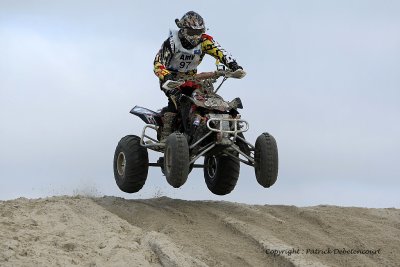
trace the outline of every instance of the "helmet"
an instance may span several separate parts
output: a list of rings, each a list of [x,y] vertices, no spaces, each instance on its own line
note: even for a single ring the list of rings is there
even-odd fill
[[[178,19],[174,20],[179,29],[180,27],[180,32],[183,38],[193,46],[195,46],[199,44],[201,40],[201,36],[205,31],[205,26],[203,18],[197,13],[193,11],[190,11],[183,15],[183,16],[180,20]]]

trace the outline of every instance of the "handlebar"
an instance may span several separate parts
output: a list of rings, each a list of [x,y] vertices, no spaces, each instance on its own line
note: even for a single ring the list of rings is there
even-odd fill
[[[174,89],[180,86],[186,82],[186,81],[190,81],[203,82],[208,80],[209,81],[213,83],[220,77],[231,78],[239,79],[243,78],[246,74],[245,70],[239,69],[235,71],[227,70],[219,70],[212,72],[204,72],[193,75],[184,75],[180,76],[178,81],[169,80],[165,82],[162,86],[163,88],[167,90]]]
[[[239,79],[243,78],[246,74],[245,70],[239,69],[235,71],[227,70],[219,70],[212,72],[203,72],[192,76],[194,80],[195,80],[216,79],[220,77],[233,78]]]

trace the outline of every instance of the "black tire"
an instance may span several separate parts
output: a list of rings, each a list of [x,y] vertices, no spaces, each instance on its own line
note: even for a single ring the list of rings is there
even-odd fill
[[[225,195],[230,193],[235,187],[239,176],[240,170],[240,161],[231,157],[224,155],[218,156],[206,156],[204,162],[204,175],[205,181],[209,190],[213,193],[217,195]]]
[[[164,167],[164,157],[160,157],[158,161],[156,162],[160,164],[161,164],[161,170],[162,174],[166,175],[165,174]],[[190,164],[189,169],[189,174],[190,174],[194,167],[194,163],[192,164]]]
[[[167,137],[166,142],[164,154],[164,173],[166,177],[168,183],[175,188],[179,188],[181,186],[186,182],[189,172],[189,149],[186,137],[180,133],[174,132]]]
[[[268,188],[276,182],[278,174],[278,150],[275,138],[271,135],[267,133],[262,133],[257,139],[255,145],[255,155],[254,153],[255,165],[254,163],[255,173],[256,177],[259,184],[266,188]]]
[[[129,135],[122,138],[119,142],[116,148],[114,156],[114,176],[119,189],[127,193],[134,193],[139,191],[143,186],[147,178],[149,165],[148,154],[147,149],[140,145],[140,137],[133,135]]]

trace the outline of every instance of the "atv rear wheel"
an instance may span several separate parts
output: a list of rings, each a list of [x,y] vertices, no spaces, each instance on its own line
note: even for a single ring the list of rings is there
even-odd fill
[[[114,176],[117,184],[119,188],[123,191],[127,193],[134,193],[139,191],[143,186],[147,178],[149,164],[148,155],[147,149],[140,145],[140,137],[133,135],[129,135],[122,138],[119,142],[115,150],[113,166],[114,170]]]
[[[180,133],[174,132],[167,137],[166,142],[164,154],[164,173],[166,177],[168,183],[175,188],[179,188],[181,186],[186,182],[189,172],[189,149],[186,137]]]
[[[267,133],[262,133],[257,139],[255,145],[255,152],[254,156],[255,164],[254,163],[255,173],[256,177],[259,184],[267,188],[271,186],[276,182],[278,173],[278,150],[277,146],[276,141],[273,136]]]
[[[204,162],[204,175],[205,181],[209,190],[213,193],[217,195],[225,195],[230,193],[235,187],[239,176],[240,170],[240,164],[239,160],[226,155],[222,155],[218,156],[206,156]]]

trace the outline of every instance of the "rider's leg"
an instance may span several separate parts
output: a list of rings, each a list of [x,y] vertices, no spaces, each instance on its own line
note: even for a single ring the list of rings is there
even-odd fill
[[[160,140],[162,142],[174,131],[173,127],[174,121],[176,117],[177,112],[175,104],[171,100],[169,97],[169,101],[168,105],[167,110],[164,114],[162,118],[163,125],[161,133]]]

